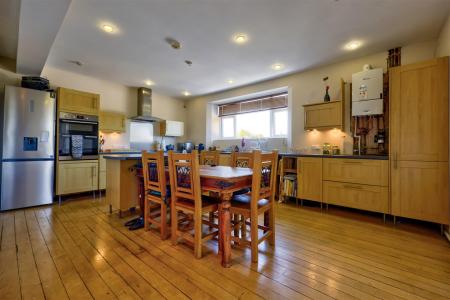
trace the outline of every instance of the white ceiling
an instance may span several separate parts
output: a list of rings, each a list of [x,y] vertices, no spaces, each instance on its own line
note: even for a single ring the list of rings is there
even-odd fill
[[[436,38],[449,10],[450,0],[240,0],[198,0],[194,1],[178,0],[73,0],[47,59],[47,65],[62,69],[111,80],[131,86],[142,86],[147,78],[155,82],[153,90],[173,96],[180,96],[182,91],[187,90],[194,95],[205,94],[271,78],[320,65],[385,50],[412,42]],[[354,39],[360,40],[364,43],[360,49],[350,52],[343,50],[343,44]],[[244,45],[237,45],[231,41],[235,32],[243,32],[249,35],[249,41]],[[174,37],[182,43],[182,50],[172,50],[165,41],[165,37]],[[116,34],[108,34],[98,29],[104,23],[111,23],[118,27]],[[270,66],[278,61],[286,65],[282,71],[273,71]],[[84,64],[81,68],[67,61],[76,59]],[[193,64],[190,68],[184,63],[185,59],[193,60]],[[228,78],[236,82],[232,85],[227,83]]]

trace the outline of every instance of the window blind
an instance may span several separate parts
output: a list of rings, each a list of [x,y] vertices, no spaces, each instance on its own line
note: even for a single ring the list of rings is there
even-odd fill
[[[219,117],[246,113],[267,110],[282,108],[286,108],[288,105],[287,96],[288,96],[287,92],[280,93],[256,98],[248,99],[236,102],[218,105],[218,113]]]

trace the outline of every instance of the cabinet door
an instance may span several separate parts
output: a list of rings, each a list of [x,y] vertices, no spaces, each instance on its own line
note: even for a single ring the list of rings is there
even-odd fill
[[[125,125],[126,119],[125,115],[118,113],[110,112],[106,112],[102,111],[99,115],[99,125],[100,131],[107,132],[124,132],[125,130]]]
[[[392,198],[391,211],[394,216],[401,216],[444,224],[449,224],[448,175],[448,162],[427,162],[405,161],[399,161],[393,165],[391,172],[391,200]]]
[[[356,159],[325,158],[323,161],[323,174],[324,180],[343,182],[364,184],[371,185],[388,186],[388,171],[389,165],[387,160],[378,160]]]
[[[449,108],[448,104],[449,100],[448,88],[449,84],[448,69],[448,57],[431,60],[427,62],[397,67],[390,70],[390,146],[392,159],[402,161],[448,161],[449,154],[448,150],[449,124],[448,118]]]
[[[220,154],[219,159],[219,165],[222,166],[231,166],[231,154]]]
[[[89,191],[96,190],[98,189],[98,163],[96,160],[91,162],[59,162],[58,167],[58,183],[57,185],[58,189],[57,194],[60,195]]]
[[[58,88],[58,111],[68,112],[79,113],[91,115],[98,115],[99,111],[99,102],[100,96],[97,94],[89,93],[70,89],[62,88]]]
[[[304,117],[305,119],[304,128],[307,129],[335,128],[343,128],[341,101],[335,101],[327,103],[320,104],[308,105],[304,106],[305,113]]]
[[[322,158],[301,157],[297,159],[298,192],[298,198],[317,201],[322,201]]]
[[[329,181],[324,181],[323,186],[323,202],[331,204],[378,212],[385,213],[389,213],[388,187],[346,183]]]

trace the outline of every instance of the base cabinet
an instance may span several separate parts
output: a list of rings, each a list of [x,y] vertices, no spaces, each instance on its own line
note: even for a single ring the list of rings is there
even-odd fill
[[[301,157],[297,159],[297,179],[298,185],[297,190],[298,198],[303,199],[315,201],[322,202],[322,158]]]
[[[448,178],[448,162],[429,162],[407,161],[392,162],[391,175],[392,213],[395,216],[400,216],[443,224],[449,224]]]
[[[97,159],[92,161],[80,161],[58,162],[58,170],[57,195],[63,195],[67,194],[91,191],[98,189],[98,163]]]
[[[328,181],[324,181],[323,186],[323,195],[325,203],[365,210],[383,213],[389,213],[388,187],[366,185]]]

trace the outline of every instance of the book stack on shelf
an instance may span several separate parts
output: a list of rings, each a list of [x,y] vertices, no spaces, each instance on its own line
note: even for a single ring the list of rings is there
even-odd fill
[[[290,174],[288,175],[284,175],[284,187],[283,185],[284,196],[291,197],[296,197],[297,193],[297,176],[294,174]]]

